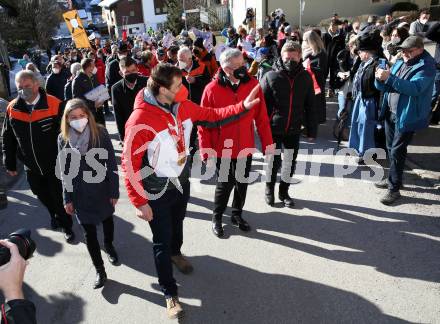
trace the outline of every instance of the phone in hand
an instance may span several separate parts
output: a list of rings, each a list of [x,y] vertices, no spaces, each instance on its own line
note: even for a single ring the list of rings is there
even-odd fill
[[[380,58],[379,61],[378,68],[385,70],[387,69],[387,60],[383,58]]]

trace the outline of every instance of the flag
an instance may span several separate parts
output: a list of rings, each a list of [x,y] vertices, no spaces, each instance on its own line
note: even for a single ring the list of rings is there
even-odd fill
[[[72,10],[64,13],[63,17],[70,32],[77,48],[91,48],[90,43],[84,28],[76,10]]]

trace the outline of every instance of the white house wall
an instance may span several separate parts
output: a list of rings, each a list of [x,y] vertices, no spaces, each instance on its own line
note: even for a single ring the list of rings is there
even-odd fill
[[[322,20],[331,17],[334,12],[338,13],[340,17],[352,17],[370,14],[383,15],[389,10],[393,3],[400,2],[395,0],[383,0],[379,3],[373,3],[372,0],[305,0],[305,8],[302,20],[303,25],[316,25]],[[230,8],[234,19],[232,19],[234,27],[238,27],[245,18],[246,8],[253,7],[257,9],[257,27],[261,26],[265,15],[264,9],[264,3],[268,2],[268,14],[278,8],[282,8],[285,12],[287,21],[295,25],[299,25],[299,0],[230,0]],[[421,7],[429,6],[430,1],[426,0],[414,0],[413,2],[417,4]]]
[[[154,29],[156,29],[158,23],[163,23],[167,20],[167,15],[155,15],[155,10],[153,0],[142,0],[143,14],[143,16],[144,22],[147,28],[151,26]]]

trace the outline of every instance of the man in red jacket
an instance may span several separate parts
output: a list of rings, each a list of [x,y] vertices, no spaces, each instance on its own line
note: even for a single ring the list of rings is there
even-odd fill
[[[182,84],[182,73],[179,68],[170,64],[160,63],[153,70],[145,89],[139,92],[135,100],[134,109],[126,124],[124,148],[122,163],[122,168],[125,174],[125,183],[129,198],[137,210],[137,216],[149,222],[153,235],[153,250],[159,282],[166,299],[168,317],[173,318],[179,317],[184,313],[177,297],[177,285],[173,275],[172,262],[182,273],[191,273],[192,265],[182,256],[181,249],[183,242],[183,222],[189,197],[189,165],[188,160],[190,133],[195,122],[209,126],[216,126],[252,112],[246,112],[251,108],[258,105],[261,99],[256,96],[262,90],[256,86],[245,99],[223,109],[204,109],[186,99],[188,92]]]
[[[212,158],[205,151],[212,148],[216,153],[218,178],[214,200],[214,206],[212,224],[213,233],[218,237],[223,237],[222,216],[227,206],[231,191],[234,189],[234,197],[232,205],[232,213],[231,222],[243,231],[250,231],[250,226],[242,217],[242,211],[245,201],[248,183],[237,179],[237,174],[248,178],[252,160],[252,154],[255,150],[254,129],[254,123],[261,140],[263,152],[273,144],[270,126],[263,94],[260,88],[258,95],[261,103],[250,112],[238,120],[216,129],[208,129],[204,127],[199,127],[199,140],[202,159]],[[208,84],[203,93],[201,104],[203,106],[219,108],[224,106],[238,103],[246,97],[258,83],[256,79],[248,74],[242,53],[236,49],[228,49],[221,54],[220,59],[221,68],[213,81]],[[242,165],[244,170],[240,170]]]

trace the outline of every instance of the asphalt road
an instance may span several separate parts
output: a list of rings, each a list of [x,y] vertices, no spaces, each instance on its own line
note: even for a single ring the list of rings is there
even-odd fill
[[[387,207],[380,204],[379,199],[382,191],[373,187],[371,181],[360,180],[361,172],[369,172],[368,168],[357,168],[353,174],[343,177],[335,175],[335,167],[342,164],[342,156],[335,157],[328,151],[311,156],[312,149],[336,148],[328,126],[321,127],[319,140],[313,144],[302,142],[303,151],[298,158],[304,174],[295,176],[298,181],[289,191],[296,200],[295,209],[282,208],[278,203],[273,209],[264,204],[264,184],[260,182],[250,185],[244,215],[253,227],[251,232],[244,234],[229,224],[229,209],[224,216],[226,239],[215,239],[210,228],[215,182],[192,179],[192,195],[184,228],[184,252],[196,268],[189,277],[176,272],[182,302],[187,313],[182,323],[433,323],[440,323],[440,204],[438,192],[411,172],[406,172],[404,196],[397,206]],[[71,245],[65,243],[61,234],[50,230],[48,213],[29,191],[26,180],[22,177],[9,193],[9,208],[0,212],[0,238],[20,227],[31,228],[38,247],[26,273],[25,295],[37,305],[38,322],[46,324],[82,323],[105,324],[111,323],[148,324],[169,323],[165,311],[165,302],[158,288],[153,259],[150,229],[144,221],[137,219],[122,187],[115,218],[115,245],[120,255],[122,265],[114,267],[105,260],[109,280],[102,290],[92,290],[95,273],[79,228],[76,224],[77,242]],[[254,157],[254,171],[263,172],[263,158],[258,155]],[[115,124],[111,122],[108,127],[111,134],[116,134]],[[319,176],[310,175],[312,169],[320,171]],[[114,135],[114,144],[119,156],[120,151]]]

